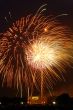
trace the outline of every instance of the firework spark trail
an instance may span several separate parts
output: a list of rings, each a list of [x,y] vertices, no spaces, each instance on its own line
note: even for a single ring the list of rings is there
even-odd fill
[[[38,39],[34,41],[32,41],[34,42],[29,44],[31,45],[29,45],[27,50],[26,48],[27,61],[28,59],[28,66],[29,64],[31,68],[36,69],[36,76],[37,74],[37,70],[40,70],[40,74],[42,70],[45,76],[46,75],[51,75],[53,78],[54,76],[60,79],[60,74],[59,76],[53,68],[54,67],[60,72],[58,73],[64,72],[64,69],[65,65],[70,64],[68,63],[73,62],[73,58],[72,45],[73,45],[72,41],[68,38],[59,38],[57,35],[56,37],[52,36],[44,35],[46,36],[42,36]],[[63,75],[62,73],[61,75]],[[46,71],[48,72],[45,72]]]
[[[30,88],[32,84],[30,83],[34,83],[37,89],[40,83],[41,74],[43,74],[44,82],[43,86],[44,84],[45,86],[50,88],[52,87],[54,83],[53,78],[54,80],[59,79],[61,79],[63,76],[62,72],[64,72],[66,63],[67,64],[70,65],[71,62],[73,62],[73,39],[70,34],[65,27],[61,26],[58,22],[55,21],[55,17],[54,19],[47,17],[43,16],[43,12],[45,9],[43,5],[37,12],[34,16],[30,15],[26,16],[28,17],[23,17],[12,24],[12,25],[6,32],[1,34],[0,45],[0,73],[3,79],[3,84],[7,82],[8,87],[9,86],[13,85],[18,88],[17,89],[21,88],[21,92],[22,90],[23,84],[25,84],[25,86]]]

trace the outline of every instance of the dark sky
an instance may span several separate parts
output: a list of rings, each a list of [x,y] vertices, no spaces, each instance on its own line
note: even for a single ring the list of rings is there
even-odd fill
[[[3,15],[7,15],[9,10],[10,11],[11,11],[12,14],[16,14],[16,16],[19,15],[21,16],[22,15],[26,12],[29,12],[27,13],[32,12],[33,12],[37,10],[41,5],[47,3],[47,12],[52,13],[64,13],[64,12],[72,14],[73,10],[73,0],[0,0],[0,14]]]
[[[13,20],[28,14],[31,13],[35,13],[40,6],[47,3],[47,7],[46,5],[47,11],[45,13],[48,15],[52,14],[56,16],[56,15],[64,13],[66,13],[70,15],[60,18],[61,22],[68,26],[73,32],[73,0],[0,0],[0,32],[2,32],[5,28],[6,30],[7,26],[4,18],[7,17],[9,21],[9,14],[7,13],[11,12],[11,13]],[[65,74],[66,80],[68,81],[59,84],[54,87],[54,93],[57,95],[63,92],[66,92],[73,96],[73,80],[72,82],[73,76],[73,69],[69,68]],[[4,87],[2,88],[1,86],[0,91],[0,96],[15,96],[16,92],[14,89],[12,89]]]
[[[73,23],[71,22],[73,18],[73,0],[0,0],[0,32],[2,29],[3,31],[6,25],[5,22],[4,17],[7,17],[9,21],[9,14],[7,13],[11,12],[11,13],[13,20],[28,14],[31,13],[35,13],[40,6],[47,3],[47,7],[46,5],[47,11],[45,13],[49,15],[52,14],[50,15],[54,14],[55,16],[60,14],[65,13],[69,14],[69,16],[67,16],[61,17],[62,22],[64,20],[69,26],[73,27]],[[66,19],[63,19],[64,18]]]

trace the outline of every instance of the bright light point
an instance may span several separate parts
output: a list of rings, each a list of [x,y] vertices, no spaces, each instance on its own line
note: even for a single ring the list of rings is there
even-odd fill
[[[21,102],[19,103],[22,105],[25,103]]]
[[[52,105],[56,105],[56,102],[55,101],[51,102],[54,104]]]
[[[0,101],[0,106],[2,104]]]

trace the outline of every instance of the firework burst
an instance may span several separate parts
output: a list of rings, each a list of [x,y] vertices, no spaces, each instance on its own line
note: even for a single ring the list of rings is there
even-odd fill
[[[60,73],[64,72],[65,65],[67,64],[69,65],[72,61],[73,63],[73,40],[69,32],[62,26],[51,18],[43,16],[43,11],[46,9],[42,8],[45,6],[42,6],[37,12],[34,16],[30,15],[26,16],[28,17],[23,17],[19,20],[18,20],[14,23],[12,25],[6,32],[1,34],[0,45],[0,73],[3,79],[2,84],[7,83],[8,86],[14,85],[18,89],[20,88],[22,91],[22,85],[24,84],[25,86],[30,88],[33,82],[38,89],[38,85],[39,87],[41,77],[43,76],[42,80],[44,80],[44,83],[41,84],[46,85],[46,87],[52,87],[54,83],[53,79],[57,79],[56,78],[60,79],[64,76]],[[61,74],[58,74],[59,73]]]

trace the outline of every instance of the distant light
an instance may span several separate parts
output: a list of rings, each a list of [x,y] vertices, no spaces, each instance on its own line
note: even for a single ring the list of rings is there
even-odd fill
[[[45,104],[45,101],[43,101],[42,104]]]
[[[56,102],[55,101],[51,102],[54,104],[52,105],[56,105]]]
[[[0,106],[2,104],[0,101]]]
[[[30,104],[29,100],[28,99],[27,104]]]
[[[20,102],[21,105],[25,104],[23,103],[25,102]]]
[[[38,96],[34,96],[33,95],[32,100],[38,100],[40,98]]]

